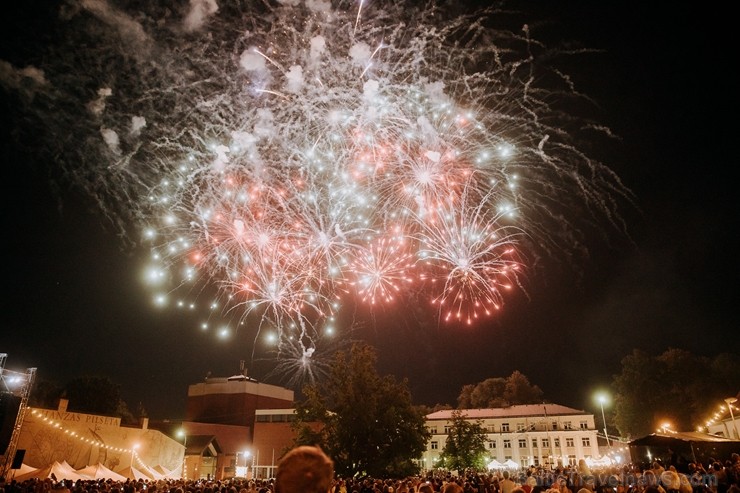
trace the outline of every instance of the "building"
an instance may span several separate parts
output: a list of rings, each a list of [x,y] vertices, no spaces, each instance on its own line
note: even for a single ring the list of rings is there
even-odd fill
[[[182,424],[183,441],[187,443],[185,472],[188,479],[208,478],[223,479],[237,476],[244,477],[271,477],[276,462],[293,442],[293,437],[290,424],[294,415],[294,391],[277,386],[263,383],[247,376],[242,366],[242,373],[226,378],[207,377],[204,381],[188,386],[186,419]]]
[[[68,401],[61,398],[58,409],[26,408],[17,443],[17,451],[23,451],[23,463],[36,468],[43,468],[55,462],[65,462],[77,470],[87,466],[100,464],[113,471],[127,477],[138,475],[155,479],[170,475],[179,477],[184,455],[183,445],[159,431],[149,428],[147,419],[143,419],[140,427],[122,426],[120,418],[67,411]]]
[[[556,404],[537,404],[535,405],[518,405],[504,408],[474,409],[459,410],[467,420],[480,424],[486,431],[487,447],[491,464],[514,463],[520,467],[537,466],[576,465],[580,459],[590,460],[599,457],[596,428],[593,415],[583,411]],[[432,436],[422,457],[422,469],[426,471],[436,467],[441,453],[445,447],[447,436],[452,425],[452,414],[455,410],[443,410],[426,415],[426,425]]]

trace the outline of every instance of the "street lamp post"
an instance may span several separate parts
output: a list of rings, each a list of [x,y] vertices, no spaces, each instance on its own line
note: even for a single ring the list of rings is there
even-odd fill
[[[177,431],[177,436],[183,439],[183,445],[185,449],[183,457],[183,461],[181,475],[182,479],[187,479],[187,434],[186,429],[182,428]]]
[[[605,417],[604,405],[606,401],[606,397],[602,394],[598,395],[597,399],[599,403],[601,408],[602,418],[604,426],[603,430],[604,432],[608,448],[609,447],[611,447],[610,442],[608,435],[607,429],[607,425]]]
[[[735,432],[735,438],[740,438],[740,434],[738,432],[737,424],[735,420],[732,408],[732,404],[736,402],[737,402],[737,398],[733,397],[725,398],[725,402],[727,403],[728,408],[730,412],[731,419],[733,423],[733,427]]]

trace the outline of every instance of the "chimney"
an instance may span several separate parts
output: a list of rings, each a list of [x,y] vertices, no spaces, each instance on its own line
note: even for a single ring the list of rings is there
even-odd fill
[[[142,417],[141,420],[142,430],[147,430],[148,428],[149,418],[147,417]]]
[[[68,404],[69,403],[68,399],[64,398],[60,398],[59,400],[58,407],[58,412],[62,413],[67,412]]]

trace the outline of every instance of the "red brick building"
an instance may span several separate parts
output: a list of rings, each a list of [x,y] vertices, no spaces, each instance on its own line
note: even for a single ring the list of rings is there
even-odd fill
[[[273,476],[275,464],[293,442],[294,435],[291,428],[294,415],[294,392],[284,388],[259,382],[242,374],[226,378],[208,378],[203,382],[189,385],[185,420],[182,424],[183,432],[191,438],[187,441],[186,461],[189,478],[208,477],[220,479],[237,476],[268,478]]]

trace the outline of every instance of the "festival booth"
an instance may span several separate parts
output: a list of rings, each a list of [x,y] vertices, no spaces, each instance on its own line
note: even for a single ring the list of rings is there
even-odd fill
[[[118,472],[126,479],[137,480],[142,480],[146,481],[154,479],[148,475],[144,472],[134,467],[129,466]]]
[[[163,476],[166,479],[178,479],[181,477],[180,470],[174,470],[172,471],[167,469],[161,465],[156,465],[153,469]]]
[[[19,482],[29,479],[79,480],[90,479],[82,475],[65,463],[55,462],[43,468],[36,469],[23,475],[16,475],[14,479]]]
[[[12,475],[10,479],[13,479],[19,476],[28,474],[37,470],[36,468],[24,463],[22,463],[19,469],[11,469],[10,471]]]
[[[698,432],[657,432],[630,442],[629,447],[632,463],[650,463],[657,459],[667,465],[673,465],[678,468],[691,462],[701,462],[706,466],[712,460],[718,460],[723,462],[729,458],[733,452],[740,452],[740,441],[732,440],[725,438]]]
[[[91,479],[111,479],[117,481],[126,481],[126,477],[111,470],[102,464],[99,463],[95,465],[90,465],[84,468],[77,470],[78,473]]]

